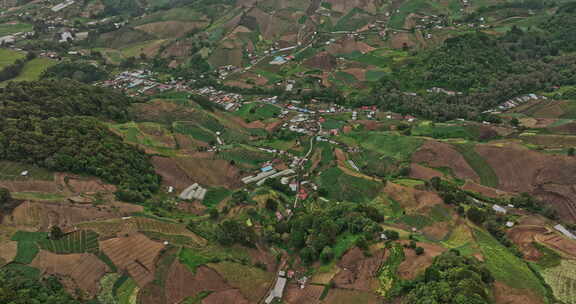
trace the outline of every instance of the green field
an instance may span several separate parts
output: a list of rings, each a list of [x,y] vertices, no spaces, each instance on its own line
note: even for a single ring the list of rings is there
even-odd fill
[[[207,143],[216,142],[216,135],[211,132],[199,126],[194,122],[174,122],[173,126],[175,131],[182,134],[188,135],[197,140]]]
[[[332,167],[322,172],[319,178],[320,187],[326,190],[328,198],[339,201],[362,202],[371,200],[377,196],[382,187],[382,184],[378,182],[346,174],[338,168]]]
[[[546,292],[539,280],[523,260],[517,257],[508,249],[502,245],[488,233],[474,228],[474,235],[480,247],[486,262],[488,268],[496,280],[501,282],[513,288],[526,289],[532,290],[535,294],[544,298]]]
[[[133,296],[134,292],[138,290],[136,283],[132,278],[128,278],[128,279],[124,281],[120,287],[116,290],[116,297],[118,300],[118,304],[130,304],[134,303],[132,299],[136,300]]]
[[[406,160],[410,158],[411,154],[419,148],[422,142],[422,139],[407,136],[403,136],[390,132],[351,132],[342,137],[344,142],[350,144],[359,144],[361,147],[381,153],[382,155],[392,157],[398,160]]]
[[[213,261],[213,258],[206,257],[193,249],[187,248],[185,247],[180,250],[180,252],[178,256],[179,260],[182,264],[186,265],[191,272],[195,273],[198,267],[204,265]]]
[[[0,48],[0,70],[13,63],[17,60],[19,59],[23,59],[25,56],[25,54],[8,49]]]
[[[412,128],[412,135],[417,136],[423,136],[435,138],[439,139],[458,138],[470,140],[478,140],[479,134],[477,128],[470,126],[437,123],[423,122]]]
[[[209,188],[204,199],[202,203],[207,206],[210,207],[216,206],[218,204],[232,193],[231,191],[225,188],[220,187],[218,188]]]
[[[244,146],[239,146],[229,150],[222,151],[219,155],[222,158],[227,160],[236,162],[236,164],[242,165],[253,168],[258,167],[262,163],[273,159],[273,155],[251,148]]]
[[[498,187],[499,183],[498,177],[491,166],[475,151],[473,144],[457,144],[453,146],[455,146],[456,150],[460,152],[470,166],[477,173],[480,179],[481,184],[490,187]]]
[[[268,104],[252,103],[248,103],[250,104],[245,104],[237,111],[234,114],[239,116],[243,118],[248,121],[266,120],[277,116],[281,113],[281,109],[279,107],[272,105]]]
[[[542,274],[547,284],[551,287],[556,298],[565,303],[576,303],[576,289],[573,287],[576,286],[576,263],[568,260],[562,260],[561,265],[551,268],[545,269]]]
[[[26,64],[21,74],[11,81],[31,81],[38,80],[43,72],[51,66],[56,65],[58,62],[47,58],[36,58],[26,63]]]
[[[0,24],[0,37],[4,36],[21,32],[30,32],[33,30],[33,26],[31,24],[21,23],[12,24],[8,24],[4,23],[6,24]]]
[[[397,284],[399,280],[397,270],[399,266],[403,261],[405,257],[403,247],[396,243],[390,250],[390,255],[381,267],[378,274],[379,287],[377,293],[385,297],[390,295],[392,291],[399,284]]]
[[[62,238],[58,240],[45,239],[38,242],[40,248],[59,254],[83,253],[86,252],[95,253],[99,251],[98,234],[89,230],[83,230],[75,232],[66,235]]]
[[[40,241],[44,240],[48,237],[48,233],[38,232],[32,232],[18,231],[13,235],[11,239],[18,242],[17,253],[14,262],[23,264],[27,264],[31,263],[39,251],[39,249],[36,243]]]
[[[0,180],[38,180],[51,181],[54,179],[54,175],[51,171],[31,165],[8,161],[0,161]],[[20,174],[24,171],[28,171],[27,177]]]

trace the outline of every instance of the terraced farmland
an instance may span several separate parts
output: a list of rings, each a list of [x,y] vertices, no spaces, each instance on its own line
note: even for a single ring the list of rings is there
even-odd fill
[[[576,303],[576,263],[572,261],[563,260],[559,266],[547,269],[542,272],[545,281],[549,284],[553,291],[555,296],[564,303]]]
[[[93,253],[97,253],[99,249],[98,240],[98,235],[96,232],[88,230],[81,230],[69,234],[58,240],[45,239],[37,243],[43,249],[59,254],[82,253],[86,252]]]

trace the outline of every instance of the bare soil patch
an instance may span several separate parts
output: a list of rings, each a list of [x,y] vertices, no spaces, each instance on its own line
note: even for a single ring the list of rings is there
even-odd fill
[[[424,248],[424,254],[419,256],[415,254],[414,250],[410,249],[404,249],[405,256],[405,260],[401,263],[398,269],[398,272],[401,278],[406,280],[410,280],[415,279],[417,275],[421,273],[428,267],[432,264],[434,257],[439,255],[447,249],[438,245],[427,243],[418,242],[417,246]]]
[[[408,211],[414,211],[426,209],[433,207],[434,205],[443,203],[443,201],[437,194],[433,192],[417,190],[413,188],[399,185],[391,182],[388,182],[384,190],[384,192],[390,196],[393,199],[401,204]]]
[[[540,235],[544,235],[549,233],[549,229],[544,227],[532,226],[517,226],[507,231],[507,234],[510,240],[514,242],[527,260],[536,261],[543,255],[531,244],[536,240],[536,236]]]
[[[141,288],[145,286],[154,279],[155,266],[154,262],[159,253],[164,247],[161,243],[152,241],[142,234],[135,234],[127,237],[120,237],[107,240],[101,242],[101,248],[120,269],[126,270]]]
[[[559,211],[559,215],[565,220],[576,220],[576,158],[567,156],[546,154],[533,151],[516,144],[509,144],[489,145],[477,145],[476,150],[488,163],[494,170],[498,177],[500,182],[499,188],[506,191],[519,193],[524,192],[530,193],[549,203]]]
[[[464,179],[470,179],[479,183],[480,178],[463,157],[461,154],[448,144],[435,141],[428,141],[419,148],[412,156],[412,161],[418,163],[424,163],[431,167],[441,168],[443,167],[450,168],[456,177]]]
[[[187,157],[181,157],[174,159],[178,164],[186,173],[192,181],[201,183],[202,185],[221,186],[228,188],[233,188],[240,185],[240,171],[228,161],[223,159],[219,159]]]
[[[303,290],[298,284],[288,284],[286,288],[285,295],[283,299],[285,303],[290,304],[309,304],[320,303],[319,299],[322,293],[324,288],[323,286],[307,284]]]
[[[365,257],[363,253],[359,248],[356,247],[351,249],[343,256],[338,265],[341,269],[339,273],[334,278],[334,282],[338,288],[351,289],[366,291],[371,291],[374,286],[378,271],[385,258],[385,250],[380,250],[370,257]]]
[[[428,180],[434,177],[443,177],[442,173],[436,170],[414,163],[413,162],[410,166],[410,177],[412,178],[424,180]]]
[[[202,301],[202,304],[229,304],[227,303],[248,304],[252,302],[247,301],[238,289],[227,289],[229,290],[220,291],[212,293]]]
[[[488,197],[496,198],[509,195],[509,194],[504,191],[489,187],[481,185],[477,183],[467,180],[465,184],[462,188],[462,189],[478,193]]]
[[[0,250],[0,267],[4,266],[3,265],[3,264],[11,262],[16,256],[17,252],[17,242],[15,241],[7,241],[0,243],[0,248],[3,250]]]
[[[182,190],[194,183],[193,182],[186,173],[179,165],[178,162],[170,158],[154,156],[152,159],[152,163],[157,173],[162,176],[162,181],[165,186],[171,186],[178,190]]]

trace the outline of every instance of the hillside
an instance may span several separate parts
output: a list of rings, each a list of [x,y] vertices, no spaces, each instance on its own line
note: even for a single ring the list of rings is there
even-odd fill
[[[89,0],[83,1],[0,1],[0,127],[0,303],[170,304],[263,303],[375,303],[576,304],[576,135],[576,41],[573,36],[576,3],[567,1],[532,1],[241,0]]]

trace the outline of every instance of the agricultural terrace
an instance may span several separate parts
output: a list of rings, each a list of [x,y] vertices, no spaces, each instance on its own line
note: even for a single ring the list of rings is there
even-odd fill
[[[382,296],[387,297],[391,295],[394,289],[398,287],[399,279],[397,271],[398,271],[398,268],[405,258],[404,249],[398,244],[394,244],[390,249],[390,254],[379,270],[378,278],[379,282],[379,287],[376,292]]]
[[[486,260],[487,266],[490,271],[496,280],[508,285],[509,287],[521,289],[526,288],[531,290],[539,297],[544,298],[547,293],[539,280],[525,262],[516,256],[489,234],[478,229],[474,229],[474,236],[481,249],[483,255]]]
[[[562,260],[561,265],[543,270],[542,274],[546,282],[552,289],[555,296],[561,301],[565,303],[576,303],[576,264],[574,261]]]
[[[96,232],[89,230],[79,230],[81,231],[72,232],[57,240],[45,239],[38,242],[40,248],[59,254],[84,253],[86,252],[91,253],[97,253],[99,250],[98,239],[98,235]]]

